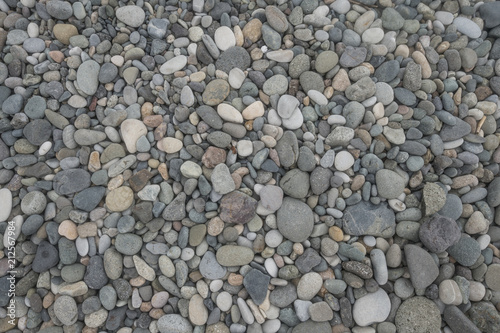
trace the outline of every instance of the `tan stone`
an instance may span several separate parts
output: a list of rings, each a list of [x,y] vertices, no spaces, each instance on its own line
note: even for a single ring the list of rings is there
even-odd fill
[[[262,22],[258,19],[254,19],[252,20],[246,24],[242,31],[245,38],[247,38],[254,43],[258,40],[259,40],[262,35]]]
[[[75,240],[78,236],[77,227],[75,223],[70,220],[65,220],[59,225],[58,232],[60,235],[65,237],[70,240]]]
[[[77,228],[78,234],[80,238],[94,237],[97,236],[97,226],[95,222],[89,222],[81,224]]]
[[[158,170],[160,174],[164,180],[168,180],[169,178],[169,176],[167,167],[165,163],[161,163],[158,167]]]
[[[332,84],[333,89],[336,91],[344,91],[348,88],[347,87],[351,85],[351,83],[347,73],[344,69],[340,69],[333,79]]]
[[[203,302],[203,298],[198,294],[196,294],[190,299],[189,306],[189,318],[191,322],[195,325],[199,326],[203,325],[207,322],[208,316],[208,311]]]
[[[94,151],[90,154],[88,166],[89,171],[94,172],[95,172],[101,169],[100,156],[99,152],[98,151]]]
[[[78,35],[78,31],[76,27],[74,25],[68,24],[56,24],[53,29],[53,33],[57,40],[59,40],[61,43],[69,45],[69,41],[70,37],[77,35]]]
[[[113,190],[107,195],[106,200],[106,205],[108,209],[115,212],[119,212],[124,211],[132,205],[134,196],[132,189],[126,186],[122,186]]]
[[[243,110],[242,115],[244,119],[248,120],[252,120],[256,118],[260,117],[264,115],[264,106],[262,102],[260,101],[256,101]]]
[[[179,151],[182,149],[183,145],[182,141],[174,138],[168,137],[166,137],[157,142],[157,147],[158,149],[167,153],[174,153]]]
[[[140,137],[147,134],[147,129],[143,122],[139,120],[135,119],[127,119],[121,123],[121,135],[128,151],[131,153],[135,153],[137,150],[136,143],[139,138]]]
[[[55,62],[60,63],[64,60],[64,55],[61,51],[55,50],[54,51],[50,51],[49,54],[50,58],[52,58]]]
[[[336,226],[333,226],[329,228],[329,234],[332,239],[338,242],[343,241],[344,235],[342,229]]]
[[[421,70],[423,80],[424,79],[426,79],[430,77],[432,73],[432,70],[424,54],[419,51],[415,51],[414,53],[413,51],[412,57],[417,64],[421,65]]]
[[[220,217],[213,217],[207,224],[207,233],[212,236],[216,236],[223,232],[224,227],[224,223],[221,219]]]
[[[234,28],[234,34],[236,42],[236,46],[240,46],[241,47],[244,43],[244,37],[243,33],[241,29],[237,24]]]

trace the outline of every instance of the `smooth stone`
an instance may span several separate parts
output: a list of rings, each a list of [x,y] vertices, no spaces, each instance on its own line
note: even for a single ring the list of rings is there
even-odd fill
[[[423,201],[425,208],[425,215],[429,216],[439,211],[445,205],[446,201],[446,194],[442,188],[438,185],[434,183],[428,183],[424,186],[423,193]]]
[[[118,8],[115,13],[116,17],[125,24],[134,28],[141,26],[145,19],[145,12],[141,7],[132,5],[130,6],[126,6]]]
[[[216,79],[209,82],[206,87],[202,95],[203,101],[206,105],[213,106],[217,105],[223,102],[229,94],[230,90],[230,86],[228,82],[224,80],[220,79]]]
[[[405,255],[407,262],[408,268],[413,286],[417,289],[424,289],[430,285],[436,279],[439,274],[439,269],[434,261],[432,257],[428,252],[421,248],[415,245],[408,244],[404,248]]]
[[[92,60],[84,61],[78,68],[77,75],[77,81],[79,89],[83,91],[86,94],[91,96],[96,93],[98,86],[99,82],[98,78],[100,69],[100,65],[96,61]]]
[[[178,71],[179,71],[186,66],[188,59],[185,55],[179,55],[165,62],[160,68],[160,73],[163,74],[167,75],[172,74]]]
[[[464,17],[456,17],[453,22],[453,23],[457,28],[458,31],[466,35],[471,38],[479,38],[481,35],[481,29],[476,23],[469,19]]]
[[[308,301],[314,298],[314,296],[318,293],[322,286],[323,282],[321,277],[318,273],[314,272],[309,272],[311,273],[307,273],[301,277],[297,286],[297,295],[299,299],[303,300]]]
[[[288,197],[284,197],[281,208],[277,211],[277,225],[280,232],[283,236],[294,242],[301,242],[307,239],[312,233],[314,223],[312,211],[309,206],[299,200]]]
[[[166,314],[159,318],[157,323],[157,327],[160,333],[193,333],[193,328],[189,320],[183,317],[179,314]]]
[[[106,197],[106,206],[112,211],[117,212],[121,212],[127,210],[131,206],[133,202],[134,196],[133,192],[131,188],[126,186],[122,186],[115,189],[108,193]]]
[[[218,48],[222,51],[226,51],[227,49],[236,45],[236,40],[233,32],[230,28],[225,26],[221,26],[215,31],[214,36],[214,40]]]
[[[86,171],[82,169],[70,169],[68,170],[64,170],[57,173],[53,180],[53,187],[57,194],[62,195],[66,195],[78,192],[91,186],[90,178],[90,174]]]
[[[481,15],[481,17],[484,21],[485,22],[484,27],[487,28],[492,28],[497,26],[500,25],[500,5],[496,2],[492,2],[490,3],[484,3],[479,7],[479,11]]]
[[[241,266],[249,264],[253,260],[254,256],[252,249],[243,246],[229,245],[224,245],[217,250],[216,258],[218,263],[223,266]]]
[[[265,300],[267,295],[269,280],[270,282],[270,276],[266,275],[258,270],[257,269],[253,269],[246,274],[244,278],[243,283],[248,293],[254,302],[258,305],[262,304]]]
[[[84,281],[90,289],[100,289],[104,287],[108,282],[108,278],[104,271],[104,267],[103,258],[99,256],[92,256],[87,267],[86,272],[84,277]]]
[[[421,226],[419,230],[419,235],[420,239],[426,248],[435,253],[440,253],[444,251],[459,240],[461,235],[459,226],[453,219],[437,214],[435,214],[426,220]]]
[[[118,252],[125,255],[133,255],[139,252],[142,246],[142,240],[140,236],[133,234],[118,234],[115,241],[115,247]]]
[[[229,169],[226,165],[221,163],[217,165],[214,169],[211,177],[213,189],[218,193],[223,195],[228,193],[234,190],[236,185],[235,185],[234,181],[231,177]]]
[[[357,325],[362,326],[366,326],[385,321],[389,315],[391,308],[391,302],[387,294],[384,290],[380,288],[376,292],[368,294],[356,300],[353,306],[352,311],[353,318]]]
[[[464,266],[472,266],[477,260],[481,254],[480,247],[478,243],[475,239],[462,234],[461,238],[454,244],[448,248],[447,252],[460,264]]]
[[[7,221],[7,220],[10,215],[12,208],[12,200],[13,202],[12,192],[6,188],[2,188],[1,190],[0,188],[0,222],[2,222]]]
[[[270,211],[274,211],[278,210],[281,206],[283,201],[283,191],[280,187],[272,185],[267,185],[262,189],[261,189],[259,194],[260,198],[260,202],[264,208]]]
[[[376,174],[376,181],[378,193],[381,197],[388,199],[395,199],[399,197],[403,193],[405,186],[404,179],[395,172],[387,169],[381,169]]]
[[[78,317],[78,313],[76,301],[70,296],[63,295],[57,298],[54,303],[54,312],[57,318],[62,324],[67,325],[73,325],[77,321]]]
[[[42,192],[38,191],[30,192],[24,196],[21,202],[21,209],[24,214],[31,215],[39,214],[43,213],[47,205],[47,200],[45,196]]]
[[[200,262],[199,268],[202,275],[204,277],[211,280],[215,280],[223,278],[226,274],[227,270],[226,268],[222,266],[217,262],[215,254],[213,252],[207,251]]]
[[[500,264],[493,264],[489,266],[487,271],[485,275],[485,280],[486,284],[491,290],[496,291],[500,291]]]
[[[457,307],[453,305],[450,305],[445,307],[443,315],[444,319],[448,326],[452,329],[454,333],[479,333],[481,332],[461,310]]]
[[[57,249],[47,241],[42,241],[38,246],[34,260],[32,266],[32,270],[37,273],[41,273],[47,271],[51,268],[55,266],[59,261],[59,254]]]
[[[467,314],[470,319],[475,326],[482,332],[491,333],[497,332],[500,328],[500,315],[494,305],[489,302],[482,301],[473,304]]]

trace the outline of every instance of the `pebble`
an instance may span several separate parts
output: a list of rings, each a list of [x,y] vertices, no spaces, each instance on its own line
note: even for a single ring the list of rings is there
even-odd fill
[[[376,179],[378,194],[384,198],[389,199],[395,199],[399,197],[403,193],[405,185],[403,179],[395,172],[387,169],[383,169],[376,173]]]
[[[422,242],[431,252],[438,253],[445,251],[459,240],[461,235],[458,224],[452,219],[441,215],[435,214],[424,222],[419,229],[419,237]]]
[[[145,12],[140,6],[127,6],[121,7],[116,10],[116,17],[125,24],[134,28],[138,27],[144,22],[145,18]]]
[[[421,332],[432,331],[440,331],[441,321],[440,311],[436,304],[427,298],[420,296],[416,296],[405,301],[400,305],[395,317],[395,324],[398,331],[406,331],[408,330]],[[418,330],[414,329],[418,326]]]
[[[217,261],[220,265],[225,266],[240,266],[248,264],[251,262],[254,256],[253,251],[247,247],[231,245],[225,245],[218,249],[216,256]]]
[[[350,206],[344,211],[343,220],[343,229],[345,233],[356,236],[367,235],[386,237],[391,237],[395,232],[396,222],[394,212],[385,204],[376,205],[363,201],[351,206]]]
[[[379,323],[385,321],[389,315],[391,308],[391,302],[386,292],[382,289],[378,289],[376,292],[368,294],[358,299],[354,304],[352,310],[352,314],[353,318],[357,325],[363,326],[367,326],[375,323]]]
[[[404,247],[404,251],[407,262],[410,275],[411,281],[413,285],[416,289],[423,289],[429,286],[435,280],[439,273],[439,269],[429,253],[423,249],[417,246],[408,244]]]
[[[185,318],[178,314],[166,314],[159,318],[157,324],[158,330],[162,333],[172,333],[176,332],[183,333],[192,333],[193,329],[191,323]]]
[[[277,213],[277,225],[281,234],[288,239],[295,242],[301,242],[307,239],[312,233],[314,221],[311,209],[305,204],[295,199],[289,197],[285,197],[281,206]]]
[[[0,222],[8,221],[7,220],[10,215],[12,208],[12,193],[7,188],[3,188],[1,189],[0,190]]]

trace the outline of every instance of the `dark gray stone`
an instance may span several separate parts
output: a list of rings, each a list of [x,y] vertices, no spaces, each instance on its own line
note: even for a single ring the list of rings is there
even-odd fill
[[[369,235],[386,238],[394,236],[396,226],[395,215],[392,209],[391,210],[385,202],[378,205],[374,205],[370,202],[362,201],[355,205],[347,207],[344,213],[343,220],[343,229],[347,234],[356,236]]]
[[[295,262],[295,265],[299,271],[303,274],[310,272],[313,268],[321,263],[321,258],[317,251],[311,248],[307,248],[302,255],[297,258]]]
[[[104,267],[103,261],[102,257],[96,255],[91,257],[88,265],[86,271],[84,278],[84,282],[87,284],[90,289],[100,289],[104,287],[108,282],[108,278],[105,272]]]
[[[454,333],[479,333],[481,332],[461,310],[457,307],[453,305],[447,305],[444,311],[444,319],[448,325]]]
[[[270,303],[280,308],[286,307],[294,302],[297,298],[297,293],[295,285],[291,283],[285,286],[278,286],[271,292],[269,297]]]
[[[252,269],[251,271],[246,274],[244,278],[243,283],[248,293],[254,302],[258,305],[262,304],[266,298],[270,279],[270,276],[267,275],[256,269]]]
[[[483,302],[474,303],[471,308],[468,312],[468,315],[473,324],[477,326],[481,332],[490,333],[495,333],[500,331],[500,316],[499,312],[495,309],[494,305],[489,302]]]
[[[436,253],[439,253],[444,251],[459,240],[461,235],[459,226],[453,219],[437,214],[435,214],[422,224],[419,230],[419,238],[429,251]]]
[[[38,146],[45,142],[51,137],[52,131],[52,125],[47,120],[43,119],[37,119],[32,121],[25,126],[23,130],[23,134],[26,139],[32,144]]]
[[[38,246],[35,258],[33,261],[32,268],[33,271],[39,273],[44,272],[58,264],[59,258],[59,254],[57,249],[47,241],[42,241]]]
[[[106,187],[96,186],[85,189],[77,194],[73,199],[73,204],[75,208],[83,210],[89,212],[96,208],[104,196],[106,189]]]
[[[91,184],[90,178],[91,178],[90,174],[86,171],[82,169],[71,169],[58,172],[53,180],[53,187],[57,194],[61,195],[65,195],[75,193],[81,191],[86,188],[88,188]]]

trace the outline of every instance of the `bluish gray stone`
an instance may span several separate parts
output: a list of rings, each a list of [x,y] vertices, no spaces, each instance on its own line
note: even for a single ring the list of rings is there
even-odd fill
[[[73,204],[75,208],[83,210],[89,212],[95,209],[104,196],[106,189],[106,187],[96,186],[85,189],[77,194],[73,199]]]
[[[392,237],[395,233],[395,229],[396,225],[394,211],[385,203],[376,206],[369,202],[362,201],[357,204],[346,208],[343,218],[343,229],[347,234],[356,236],[369,235],[387,238],[388,237]]]
[[[271,277],[263,273],[256,269],[252,269],[251,271],[246,274],[244,278],[243,283],[248,293],[254,302],[258,305],[262,304],[266,298],[268,289],[268,285]]]
[[[59,254],[57,249],[47,241],[43,241],[38,245],[35,257],[33,261],[32,268],[33,271],[39,273],[44,272],[55,266],[59,261]]]

